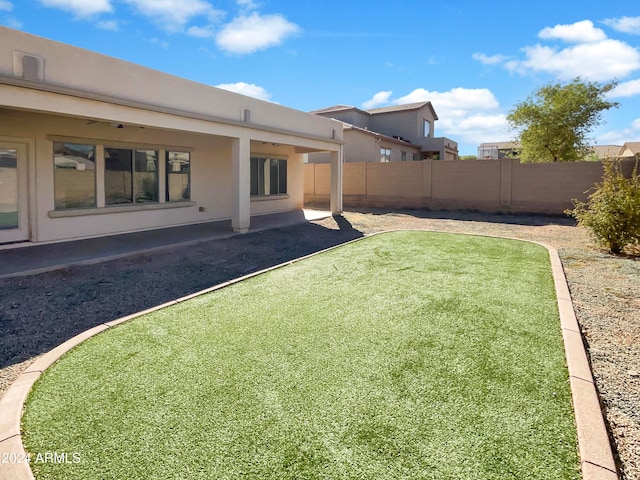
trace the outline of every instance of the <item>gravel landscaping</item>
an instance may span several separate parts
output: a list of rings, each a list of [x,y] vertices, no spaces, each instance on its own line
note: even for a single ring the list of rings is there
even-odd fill
[[[22,370],[41,354],[92,326],[183,296],[227,280],[374,232],[395,229],[420,229],[503,236],[544,242],[557,248],[562,260],[612,437],[622,480],[640,480],[640,264],[634,256],[611,256],[595,245],[586,231],[576,226],[571,219],[534,216],[492,215],[473,213],[409,211],[395,212],[375,211],[346,212],[343,217],[329,218],[303,225],[272,230],[127,258],[90,266],[80,266],[32,276],[0,280],[0,396]]]

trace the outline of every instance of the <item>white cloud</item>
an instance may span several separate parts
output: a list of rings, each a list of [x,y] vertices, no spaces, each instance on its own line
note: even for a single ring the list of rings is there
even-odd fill
[[[382,91],[377,93],[369,100],[362,103],[362,107],[366,109],[370,109],[382,105],[387,104],[392,93],[392,91]]]
[[[469,89],[458,87],[445,92],[428,91],[422,88],[415,89],[410,93],[393,101],[395,105],[427,101],[431,101],[439,117],[441,109],[449,112],[461,110],[490,110],[498,108],[499,104],[493,93],[488,89],[484,88],[480,89]]]
[[[258,3],[253,0],[237,0],[237,4],[242,8],[246,10],[251,10],[255,9],[259,7],[259,3]]]
[[[192,26],[187,29],[187,34],[194,37],[201,38],[211,38],[215,36],[215,32],[213,26],[203,26],[205,27]]]
[[[209,3],[203,0],[123,0],[127,3],[132,6],[141,14],[154,20],[166,30],[170,32],[179,31],[195,17],[205,16],[211,21],[218,21],[225,13],[216,9]]]
[[[602,29],[596,28],[589,19],[575,23],[544,28],[539,33],[539,37],[544,40],[559,40],[572,44],[563,48],[555,45],[538,44],[522,47],[523,57],[519,59],[512,59],[499,55],[488,56],[482,53],[473,54],[473,58],[486,64],[500,64],[510,72],[525,75],[533,73],[546,73],[562,80],[568,80],[579,76],[592,81],[607,81],[624,78],[640,68],[640,50],[622,41],[608,38]]]
[[[494,65],[502,63],[508,59],[508,57],[503,55],[498,54],[489,56],[485,55],[487,54],[477,52],[472,55],[472,58],[486,65]]]
[[[229,91],[241,94],[262,100],[270,101],[272,95],[268,92],[262,87],[253,84],[242,82],[237,82],[235,83],[229,83],[216,85],[216,87]]]
[[[432,91],[421,88],[416,89],[404,96],[390,100],[390,92],[380,92],[369,101],[376,99],[381,100],[389,93],[386,103],[397,105],[420,102],[431,101],[439,119],[436,124],[436,135],[449,137],[461,143],[477,144],[498,139],[508,139],[510,134],[506,126],[506,115],[501,111],[499,103],[492,92],[487,88],[471,89],[458,87],[444,92]]]
[[[154,37],[154,38],[149,39],[149,42],[153,44],[158,45],[165,49],[167,49],[170,45],[167,41],[159,39]]]
[[[85,18],[104,13],[112,12],[113,9],[109,0],[40,0],[41,5],[48,7],[58,8],[73,13],[78,18]]]
[[[613,144],[614,145],[622,145],[627,142],[640,141],[640,118],[633,120],[628,127],[621,130],[612,130],[597,137],[597,143],[603,145]]]
[[[606,95],[610,98],[629,97],[637,95],[640,95],[640,79],[632,80],[631,81],[623,82],[618,85]]]
[[[16,29],[22,29],[23,25],[21,21],[16,18],[9,16],[1,18],[0,19],[0,24],[2,24],[8,27]]]
[[[618,31],[625,33],[634,34],[640,34],[640,17],[625,17],[606,19],[602,22]]]
[[[571,43],[590,43],[604,41],[607,37],[603,30],[594,27],[593,23],[589,20],[584,20],[573,24],[557,25],[553,27],[547,27],[540,31],[538,35],[540,39],[556,39]]]
[[[108,20],[110,21],[100,21],[96,23],[96,26],[101,29],[111,31],[119,31],[119,24],[117,21],[113,20]]]
[[[216,37],[216,43],[220,49],[230,53],[241,54],[248,54],[281,44],[286,37],[298,32],[300,28],[295,24],[288,21],[281,15],[262,15],[254,12],[248,16],[243,15],[234,19],[231,23],[227,24]]]
[[[7,0],[0,0],[0,11],[12,11],[13,7],[13,4]]]
[[[530,72],[542,72],[552,74],[561,79],[567,80],[580,76],[593,81],[605,81],[626,76],[640,68],[640,52],[626,43],[610,38],[600,42],[579,44],[561,50],[547,46],[539,45],[524,47],[525,59],[510,61],[505,64],[507,69],[523,74]]]

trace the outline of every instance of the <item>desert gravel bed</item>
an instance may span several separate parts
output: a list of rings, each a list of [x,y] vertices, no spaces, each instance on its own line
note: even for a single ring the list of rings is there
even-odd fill
[[[607,254],[590,240],[587,232],[568,219],[536,216],[493,215],[470,213],[363,210],[302,225],[272,230],[127,258],[90,266],[80,266],[32,276],[0,280],[0,394],[38,356],[75,335],[97,324],[148,308],[224,281],[374,232],[396,229],[420,229],[512,237],[543,242],[558,248],[561,257],[605,412],[621,475],[622,480],[640,480],[640,261],[634,256],[616,257]]]

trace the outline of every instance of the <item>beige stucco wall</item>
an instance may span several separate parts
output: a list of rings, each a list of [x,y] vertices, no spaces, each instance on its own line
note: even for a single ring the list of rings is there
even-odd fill
[[[347,163],[379,161],[379,148],[374,137],[363,132],[356,130],[348,129],[344,131],[344,139],[345,143],[344,150],[344,161]]]
[[[551,163],[543,164],[520,164],[517,159],[447,162],[425,160],[419,162],[385,163],[357,163],[344,165],[343,189],[345,206],[442,209],[468,209],[486,211],[562,214],[565,209],[572,207],[572,199],[586,200],[586,192],[597,182],[601,181],[603,169],[600,162]],[[313,175],[319,176],[317,168],[325,165],[306,165],[307,185],[315,185],[315,190],[305,190],[305,200],[310,201],[325,201],[329,192],[323,182],[314,181]],[[623,162],[623,170],[627,175],[631,172],[633,160]]]
[[[0,75],[21,76],[21,66],[20,55],[27,54],[42,59],[44,83],[63,86],[100,94],[206,115],[211,115],[235,121],[243,121],[245,108],[250,110],[250,124],[293,131],[306,135],[332,138],[331,130],[335,130],[335,139],[341,139],[341,128],[337,122],[272,103],[219,89],[80,48],[46,39],[4,27],[0,27]]]
[[[359,111],[351,109],[346,109],[344,110],[340,110],[323,113],[317,113],[317,115],[322,116],[327,118],[331,118],[362,128],[369,128],[369,120],[370,116],[366,113]]]
[[[21,202],[21,212],[28,205],[29,241],[51,241],[100,235],[231,218],[235,231],[247,231],[250,216],[302,208],[304,185],[303,155],[307,152],[326,151],[341,155],[343,130],[340,122],[197,83],[127,62],[0,26],[0,137],[5,141],[18,141],[28,147],[28,160],[23,178],[28,178],[28,199]],[[191,205],[171,209],[166,205],[132,208],[124,207],[61,214],[54,210],[54,180],[52,136],[100,145],[115,141],[124,147],[156,149],[185,147],[192,151]],[[287,194],[266,199],[249,198],[249,158],[251,153],[268,154],[287,159]],[[24,76],[22,60],[25,54],[40,59],[37,77]],[[338,198],[338,187],[334,185],[334,198]],[[121,124],[123,128],[113,128],[110,123]],[[336,199],[334,207],[339,211],[340,203]],[[12,241],[0,235],[0,242]]]
[[[379,162],[381,157],[380,148],[387,148],[391,150],[391,162],[397,162],[401,161],[401,151],[407,152],[407,160],[411,162],[414,153],[419,153],[419,149],[411,145],[397,143],[384,138],[377,141],[375,135],[358,130],[346,128],[344,132],[344,163],[372,162],[374,163]],[[314,153],[309,155],[309,163],[321,164],[330,162],[330,155],[325,153]]]
[[[426,105],[420,109],[385,113],[371,116],[371,130],[382,133],[389,136],[400,135],[407,141],[413,144],[422,146],[425,142],[425,138],[423,134],[423,119],[430,120],[430,137],[434,136],[434,119],[430,109]]]
[[[29,166],[32,179],[30,189],[34,199],[30,213],[33,227],[32,241],[48,241],[92,236],[225,219],[232,216],[231,183],[231,139],[226,137],[149,128],[126,127],[119,130],[101,122],[90,124],[84,119],[0,109],[0,129],[3,138],[31,139],[36,150],[32,156],[34,165]],[[100,214],[100,209],[87,210],[87,215],[51,219],[50,212],[54,210],[54,191],[53,142],[51,136],[73,139],[78,142],[135,147],[139,145],[173,147],[178,150],[185,147],[191,150],[191,199],[194,205],[181,208],[169,208],[156,210],[126,211],[116,213]],[[281,158],[287,158],[289,195],[285,198],[261,202],[251,202],[251,215],[303,208],[303,172],[302,155],[296,154],[292,146],[266,147],[259,142],[253,142],[252,147],[260,153],[276,154]]]

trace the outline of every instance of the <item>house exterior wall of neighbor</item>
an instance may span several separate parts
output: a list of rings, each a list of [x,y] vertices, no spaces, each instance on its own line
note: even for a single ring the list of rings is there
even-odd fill
[[[416,148],[420,159],[458,160],[458,143],[445,137],[434,137],[434,125],[438,118],[430,102],[419,103],[379,108],[364,111],[354,107],[342,105],[314,111],[316,115],[337,119],[344,122],[346,130],[356,127],[365,130],[371,134],[393,139],[390,143],[397,145],[391,151],[392,161],[401,161],[401,150],[413,152]],[[349,158],[373,162],[380,161],[380,155],[368,156],[369,149],[361,143],[350,145],[354,136],[350,138],[345,135],[345,150]],[[325,156],[315,154],[310,156],[309,163],[321,163],[327,160]],[[425,136],[425,122],[428,122],[428,134]],[[410,154],[408,160],[412,160],[414,155]],[[406,148],[402,148],[403,141]]]
[[[622,147],[619,155],[622,157],[633,157],[637,158],[640,154],[640,142],[626,142]]]
[[[352,128],[351,126],[346,126],[344,130],[344,163],[365,162],[380,162],[381,152],[379,151],[383,148],[390,150],[390,161],[394,162],[399,161],[403,161],[402,156],[402,152],[406,152],[406,161],[412,161],[414,154],[420,155],[420,148],[407,142],[404,142],[368,131],[361,129]],[[329,163],[330,157],[328,153],[316,153],[309,154],[307,163]]]
[[[425,105],[419,109],[403,110],[372,115],[371,122],[371,130],[379,132],[389,136],[400,136],[410,143],[424,147],[426,138],[433,138],[435,118],[432,109]],[[430,137],[424,137],[423,121],[427,119],[430,123]]]
[[[369,128],[369,119],[370,115],[366,112],[355,108],[345,108],[347,109],[337,110],[332,112],[330,117],[348,124],[353,125],[357,127],[364,128]]]
[[[379,155],[379,147],[374,137],[358,130],[352,129],[345,129],[344,134],[345,145],[344,148],[344,159],[345,163],[363,162],[370,161]]]
[[[211,87],[78,48],[0,27],[0,177],[18,186],[18,225],[14,226],[15,194],[0,199],[0,243],[19,241],[46,242],[226,219],[231,219],[234,230],[247,231],[251,216],[299,209],[303,207],[304,187],[303,157],[306,152],[328,151],[332,168],[330,176],[333,210],[341,211],[342,123]],[[81,190],[85,202],[78,205],[69,200]],[[18,160],[11,163],[7,155],[18,151]],[[86,148],[88,157],[84,158],[77,148]],[[122,194],[124,199],[114,199],[115,193]],[[25,55],[31,57],[28,63],[22,63]],[[37,69],[26,70],[35,61]]]

